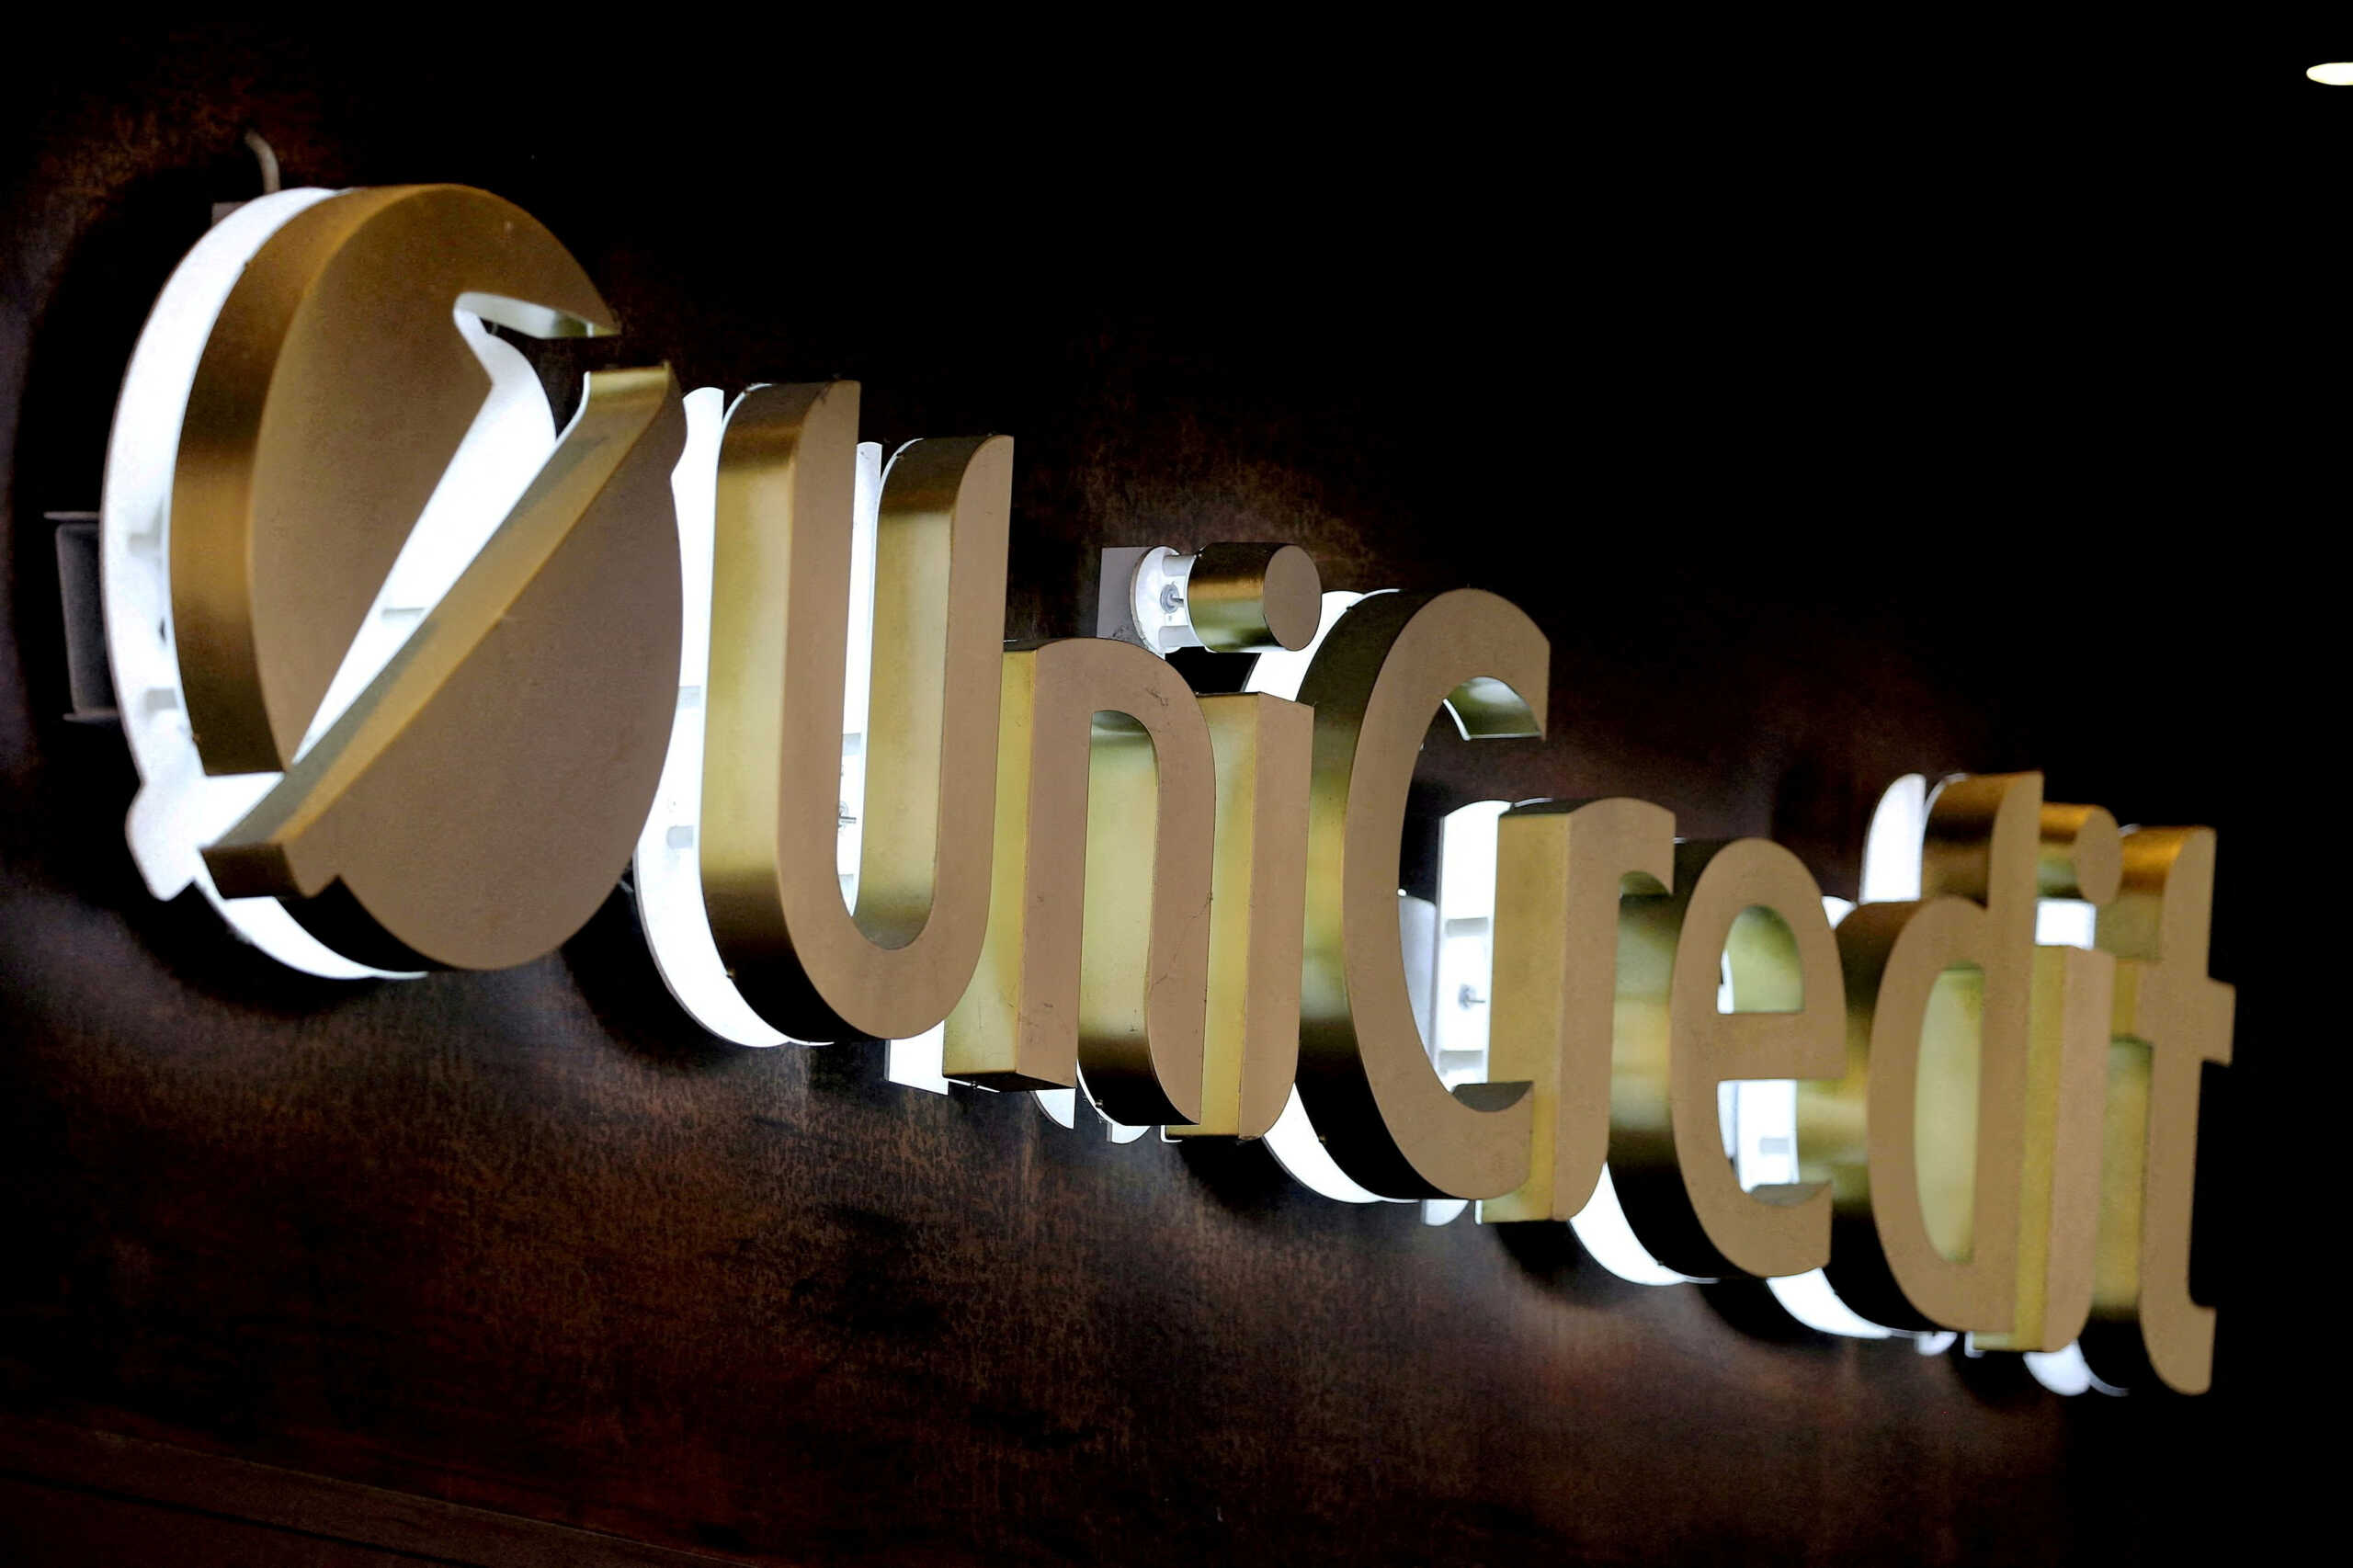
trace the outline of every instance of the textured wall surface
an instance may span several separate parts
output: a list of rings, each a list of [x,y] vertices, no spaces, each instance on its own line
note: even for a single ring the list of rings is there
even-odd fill
[[[2339,1387],[2313,1271],[2345,1072],[2288,930],[2324,863],[2322,760],[2339,705],[2314,503],[2276,477],[2331,392],[2280,397],[2272,308],[2240,250],[2284,253],[2232,170],[2311,120],[2167,122],[2128,149],[2131,104],[1960,131],[1891,100],[1646,99],[1583,68],[1578,117],[1477,41],[1376,71],[1139,75],[1146,43],[1055,66],[899,61],[885,26],[866,36],[702,47],[422,45],[206,37],[27,48],[6,62],[0,181],[0,1535],[39,1562],[686,1561],[655,1550],[775,1562],[2118,1561],[2279,1528],[2306,1495],[2285,1429]],[[708,1041],[667,1003],[619,899],[563,952],[516,971],[358,987],[303,981],[236,947],[201,907],[149,901],[119,837],[133,780],[117,732],[68,724],[49,510],[94,507],[112,393],[146,302],[219,201],[254,193],[244,128],[271,140],[292,184],[474,183],[523,204],[574,248],[621,313],[628,352],[670,359],[687,385],[857,377],[873,436],[1011,431],[1018,441],[1009,637],[1090,631],[1097,548],[1276,538],[1307,545],[1336,588],[1488,586],[1524,605],[1553,640],[1550,740],[1428,749],[1422,801],[1636,793],[1673,808],[1687,835],[1773,835],[1849,894],[1870,802],[1897,773],[2044,767],[2054,796],[2222,832],[2215,973],[2240,985],[2238,1059],[2210,1106],[2198,1289],[2223,1312],[2213,1396],[2056,1399],[2001,1364],[1824,1337],[1777,1317],[1758,1286],[1634,1288],[1579,1254],[1565,1227],[1425,1227],[1410,1207],[1333,1205],[1289,1183],[1263,1153],[1110,1144],[1049,1125],[1025,1095],[930,1096],[885,1083],[879,1046],[745,1051]]]

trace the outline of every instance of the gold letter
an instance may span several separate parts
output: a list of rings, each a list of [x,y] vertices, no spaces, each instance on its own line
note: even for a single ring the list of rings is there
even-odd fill
[[[1584,803],[1540,801],[1518,805],[1499,818],[1489,1062],[1495,1078],[1530,1082],[1531,1153],[1529,1179],[1513,1192],[1480,1204],[1480,1222],[1572,1219],[1591,1199],[1608,1152],[1621,893],[1662,893],[1674,884],[1673,815],[1663,808],[1633,799],[1614,799]]]
[[[2107,1166],[2103,1187],[2096,1313],[2104,1325],[2136,1320],[2149,1363],[2165,1383],[2181,1393],[2203,1393],[2211,1384],[2215,1312],[2192,1301],[2188,1284],[2202,1063],[2231,1062],[2234,993],[2207,974],[2217,835],[2206,828],[2159,828],[2136,831],[2123,838],[2122,892],[2100,915],[2097,940],[2118,958]]]
[[[612,315],[577,264],[547,230],[517,207],[476,189],[442,186],[357,190],[321,202],[288,221],[251,260],[218,317],[188,397],[172,499],[172,604],[189,715],[209,774],[279,771],[292,757],[376,594],[483,403],[489,379],[451,320],[457,307],[539,337],[610,335]]]
[[[858,387],[841,383],[764,386],[745,394],[731,415],[720,456],[700,853],[705,898],[716,943],[745,998],[777,1028],[807,1040],[849,1032],[892,1039],[916,1036],[944,1018],[971,979],[987,925],[1012,442],[1004,437],[919,441],[902,451],[885,477],[878,531],[867,800],[858,909],[846,910],[835,871]]]
[[[1478,590],[1427,595],[1378,595],[1361,601],[1336,624],[1307,673],[1299,699],[1315,710],[1299,1089],[1306,1109],[1335,1159],[1352,1179],[1386,1197],[1496,1198],[1527,1180],[1532,1113],[1525,1083],[1465,1085],[1449,1095],[1434,1071],[1416,1031],[1404,972],[1397,906],[1401,836],[1414,764],[1434,711],[1444,702],[1466,739],[1542,734],[1550,648],[1531,621],[1507,601]]]
[[[2056,1351],[2076,1340],[2092,1308],[2101,1165],[2102,1113],[2114,992],[2115,961],[2109,954],[2071,947],[2038,946],[2034,951],[2027,1068],[2016,1319],[2012,1332],[1978,1335],[1979,1348]],[[2040,895],[2105,905],[2116,896],[2120,873],[2119,833],[2112,815],[2101,807],[2044,804],[2038,881]]]
[[[480,191],[427,186],[358,192],[319,202],[288,222],[254,258],[221,312],[191,391],[176,476],[171,536],[174,612],[191,719],[208,772],[286,770],[275,788],[205,857],[222,894],[279,896],[301,922],[345,955],[382,968],[501,967],[531,960],[566,939],[610,892],[654,795],[669,722],[679,620],[677,549],[667,477],[685,438],[677,389],[665,369],[591,375],[579,416],[498,529],[400,650],[307,752],[295,754],[369,605],[481,404],[486,379],[452,318],[459,309],[542,337],[610,331],[608,312],[570,256],[526,213]]]
[[[1718,1085],[1746,1078],[1836,1079],[1845,1068],[1844,996],[1836,949],[1814,879],[1791,852],[1760,838],[1724,844],[1685,843],[1676,847],[1676,895],[1627,901],[1628,933],[1667,961],[1631,966],[1620,1004],[1641,1006],[1664,1060],[1620,1062],[1613,1085],[1612,1172],[1626,1216],[1647,1250],[1668,1267],[1691,1276],[1789,1276],[1819,1268],[1829,1259],[1833,1202],[1824,1182],[1743,1189],[1722,1143]],[[1733,1011],[1719,1011],[1720,977],[1730,961]]]
[[[2041,786],[2039,774],[1961,778],[1946,782],[1931,804],[1923,869],[1923,902],[1861,904],[1836,929],[1848,1003],[1848,1076],[1835,1089],[1801,1092],[1801,1149],[1824,1147],[1805,1128],[1818,1101],[1859,1097],[1868,1106],[1865,1164],[1832,1174],[1841,1220],[1827,1272],[1842,1300],[1882,1324],[2007,1333],[2014,1325]]]
[[[1841,1296],[1866,1316],[1894,1326],[1967,1328],[1996,1348],[2058,1349],[2072,1336],[2086,1306],[2098,1025],[2110,976],[2100,955],[2034,947],[2038,895],[2102,900],[2116,885],[2114,821],[2099,808],[2043,804],[2039,774],[1949,779],[1931,802],[1923,864],[1924,902],[1863,904],[1837,927],[1849,1002],[1847,1076],[1837,1086],[1801,1090],[1801,1124],[1808,1167],[1832,1176],[1839,1212],[1829,1277]],[[1870,1112],[1862,1148],[1835,1133],[1854,1129],[1861,1105]]]
[[[1300,704],[1263,694],[1222,694],[1199,699],[1210,733],[1217,773],[1216,858],[1212,887],[1203,1102],[1199,1124],[1168,1126],[1170,1135],[1259,1137],[1272,1128],[1288,1101],[1297,1064],[1306,846],[1305,836],[1313,715]]]
[[[1216,776],[1208,725],[1180,674],[1165,662],[1127,642],[1074,638],[1005,653],[993,882],[985,944],[969,989],[947,1019],[942,1073],[949,1077],[1011,1087],[1073,1086],[1082,1067],[1090,1096],[1109,1119],[1131,1125],[1199,1121],[1203,1105],[1203,1022],[1208,973]]]

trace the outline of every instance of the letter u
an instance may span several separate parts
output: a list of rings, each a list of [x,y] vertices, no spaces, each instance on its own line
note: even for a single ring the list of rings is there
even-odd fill
[[[866,816],[857,909],[846,907],[835,871],[858,401],[856,382],[756,387],[735,403],[720,447],[699,855],[705,903],[719,952],[743,997],[772,1026],[800,1039],[914,1037],[943,1020],[965,990],[978,960],[988,922],[1012,445],[1005,437],[917,441],[899,452],[883,483],[879,520]]]

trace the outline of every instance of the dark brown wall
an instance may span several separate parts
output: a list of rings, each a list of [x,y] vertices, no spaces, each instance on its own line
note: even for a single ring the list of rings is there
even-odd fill
[[[1829,73],[1784,96],[1693,65],[1670,89],[1617,42],[1589,40],[1566,79],[1497,38],[1427,43],[1379,65],[1241,47],[1239,74],[1142,74],[1165,39],[1029,69],[959,54],[912,71],[892,30],[689,50],[588,40],[576,67],[519,44],[220,39],[38,44],[10,58],[0,158],[8,265],[0,346],[0,1540],[36,1562],[678,1561],[653,1548],[781,1562],[2131,1561],[2283,1528],[2305,1497],[2283,1430],[2341,1387],[2309,1285],[2344,1079],[2293,927],[2337,703],[2312,503],[2278,476],[2332,391],[2291,376],[2244,251],[2277,237],[2229,160],[2339,132],[2305,107],[2264,119],[2217,87],[2173,108],[2014,74],[1998,117],[1960,75],[1916,103]],[[234,947],[201,909],[149,901],[119,839],[132,780],[117,733],[67,724],[47,509],[94,506],[110,397],[144,305],[217,200],[252,194],[242,128],[269,136],[294,183],[472,182],[520,201],[574,247],[623,314],[628,346],[670,358],[688,384],[857,376],[876,435],[1010,430],[1020,441],[1010,636],[1086,631],[1101,545],[1291,538],[1316,552],[1330,586],[1491,586],[1527,607],[1554,640],[1551,741],[1430,750],[1426,805],[1483,796],[1643,794],[1697,835],[1772,833],[1848,892],[1871,799],[1898,772],[2045,767],[2054,794],[2223,833],[2215,972],[2241,985],[2239,1052],[2209,1119],[2198,1288],[2223,1312],[2216,1394],[2057,1400],[2002,1365],[1822,1337],[1774,1318],[1756,1287],[1645,1290],[1610,1278],[1561,1229],[1424,1227],[1411,1209],[1335,1206],[1287,1183],[1262,1153],[1109,1145],[1050,1127],[1025,1096],[926,1096],[884,1083],[879,1046],[745,1051],[705,1042],[660,992],[619,900],[561,954],[513,971],[355,988],[303,982]]]

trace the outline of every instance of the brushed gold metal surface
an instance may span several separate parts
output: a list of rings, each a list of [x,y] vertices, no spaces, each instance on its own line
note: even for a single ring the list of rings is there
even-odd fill
[[[1620,916],[1618,1045],[1613,1070],[1609,1164],[1622,1208],[1644,1248],[1667,1267],[1695,1277],[1796,1275],[1823,1267],[1830,1254],[1834,1199],[1824,1179],[1743,1190],[1721,1134],[1719,1085],[1744,1079],[1838,1080],[1846,1067],[1845,999],[1836,946],[1813,877],[1791,852],[1764,839],[1684,843],[1675,846],[1674,892],[1624,901]],[[1729,969],[1732,1010],[1720,1010],[1719,991]]]
[[[1178,671],[1140,647],[1109,640],[1071,639],[1004,653],[993,881],[986,939],[971,986],[946,1020],[942,1074],[998,1088],[1073,1086],[1083,1069],[1086,1091],[1108,1119],[1133,1126],[1201,1119],[1217,781],[1210,728]]]
[[[1320,574],[1308,551],[1290,544],[1214,543],[1201,549],[1186,585],[1187,613],[1193,631],[1207,649],[1223,653],[1303,649],[1312,642],[1319,622],[1322,588]]]
[[[650,807],[667,741],[680,614],[677,550],[668,479],[685,442],[678,387],[665,368],[590,375],[579,415],[504,523],[381,672],[205,859],[225,897],[274,895],[337,951],[386,967],[500,968],[529,960],[565,941],[610,894]]]
[[[204,858],[226,896],[274,896],[342,955],[382,967],[504,968],[552,949],[593,913],[618,876],[657,779],[673,698],[662,667],[679,631],[676,531],[666,478],[684,437],[676,387],[665,369],[592,376],[579,416],[488,543],[387,665],[299,760],[296,750],[384,578],[486,397],[490,381],[455,321],[460,309],[537,336],[610,332],[611,313],[562,244],[519,209],[479,190],[431,185],[359,191],[322,200],[289,220],[253,256],[216,317],[192,383],[175,468],[170,537],[173,618],[195,744],[208,772],[284,772],[267,795]]]
[[[1532,1117],[1529,1175],[1515,1190],[1480,1204],[1481,1222],[1572,1219],[1591,1200],[1608,1153],[1621,896],[1663,893],[1674,885],[1674,818],[1665,808],[1628,798],[1585,802],[1531,801],[1507,810],[1497,822],[1497,883],[1493,943],[1489,1071],[1499,1081],[1527,1080]]]
[[[2113,816],[2099,807],[2041,802],[2038,774],[1951,778],[1936,794],[1924,846],[1924,901],[1860,906],[1837,929],[1849,994],[1848,1074],[1838,1085],[1801,1085],[1801,1151],[1809,1169],[1833,1180],[1842,1220],[1829,1275],[1849,1304],[1891,1325],[1969,1328],[1986,1348],[2059,1350],[2075,1338],[2089,1308],[2097,1216],[2096,1166],[2112,964],[2104,953],[2036,947],[2032,936],[2039,896],[2104,902],[2116,894],[2120,846]]]
[[[1297,1064],[1308,801],[1313,751],[1313,713],[1296,702],[1256,693],[1208,695],[1198,699],[1211,735],[1217,786],[1215,864],[1212,878],[1202,1108],[1199,1123],[1166,1127],[1170,1136],[1260,1137],[1272,1128],[1287,1105]]]
[[[1407,1002],[1394,905],[1406,794],[1428,719],[1443,705],[1465,738],[1542,734],[1550,649],[1525,614],[1492,594],[1374,595],[1343,616],[1311,665],[1300,699],[1192,694],[1169,665],[1130,644],[1080,638],[1002,653],[1012,444],[1001,437],[911,442],[892,462],[881,500],[861,887],[846,908],[834,874],[858,389],[847,383],[754,388],[733,409],[721,447],[700,859],[713,935],[747,1001],[794,1035],[909,1037],[944,1020],[947,1074],[995,1086],[1084,1086],[1108,1117],[1185,1135],[1263,1136],[1294,1083],[1340,1169],[1381,1196],[1478,1198],[1483,1220],[1566,1219],[1586,1205],[1607,1158],[1635,1235],[1679,1273],[1787,1276],[1823,1267],[1850,1304],[1889,1324],[1969,1329],[1986,1349],[2060,1349],[2089,1323],[2136,1325],[2156,1375],[2183,1392],[2210,1384],[2214,1317],[2188,1287],[2200,1068],[2230,1061],[2233,992],[2206,974],[2215,838],[2209,829],[2120,830],[2104,808],[2045,802],[2039,774],[1953,778],[1931,802],[1918,901],[1860,907],[1832,935],[1806,868],[1766,840],[1675,844],[1670,813],[1636,801],[1525,803],[1500,819],[1490,1081],[1448,1090],[1432,1069]],[[597,907],[625,861],[662,767],[679,620],[668,476],[685,438],[678,388],[665,368],[597,373],[549,461],[442,603],[308,752],[295,753],[377,589],[479,408],[488,380],[450,316],[460,310],[540,336],[611,332],[611,314],[563,246],[517,208],[461,187],[350,192],[300,212],[263,246],[228,297],[196,370],[174,472],[171,577],[176,633],[204,768],[280,773],[275,788],[204,857],[222,894],[275,897],[338,951],[379,967],[506,967],[546,953]],[[1211,651],[1299,649],[1313,640],[1321,579],[1300,549],[1209,545],[1187,576],[1191,627]],[[1718,1125],[1722,1085],[1798,1078],[1800,1183],[1743,1191]],[[2035,946],[2038,898],[2099,906],[2097,951]]]
[[[1355,604],[1330,631],[1303,679],[1299,699],[1314,709],[1314,755],[1310,812],[1299,1094],[1332,1156],[1350,1178],[1383,1197],[1497,1198],[1527,1180],[1533,1112],[1525,1082],[1465,1085],[1450,1093],[1437,1075],[1418,1034],[1404,978],[1397,907],[1401,835],[1415,763],[1434,714],[1444,705],[1466,740],[1541,735],[1549,688],[1549,643],[1523,612],[1494,594],[1464,589],[1432,595],[1377,595]]]
[[[2099,915],[2097,943],[2117,960],[2094,1313],[2103,1324],[2136,1324],[2150,1365],[2167,1386],[2184,1394],[2203,1392],[2211,1386],[2216,1313],[2189,1294],[2189,1264],[2201,1075],[2204,1063],[2228,1064],[2232,1056],[2235,991],[2207,974],[2217,841],[2211,828],[2143,828],[2123,836],[2121,890]]]
[[[718,947],[745,1000],[776,1028],[801,1039],[914,1037],[945,1019],[971,981],[988,922],[1012,443],[1003,437],[918,441],[901,450],[884,479],[878,531],[865,826],[857,910],[846,909],[835,870],[858,387],[839,382],[756,387],[731,411],[720,454],[700,848],[705,900]]]
[[[1978,1335],[1979,1349],[2057,1351],[2076,1340],[2092,1309],[2100,1184],[2103,1106],[2116,964],[2111,955],[2068,947],[2038,947],[2034,952],[2022,1156],[2018,1174],[2020,1199],[2015,1325],[2009,1332]]]
[[[2046,803],[2042,809],[2037,866],[2038,892],[2041,898],[2080,900],[2103,907],[2114,900],[2121,885],[2121,835],[2113,815],[2102,806]]]
[[[1836,928],[1847,998],[1847,1072],[1836,1084],[1800,1084],[1800,1167],[1806,1179],[1830,1181],[1841,1217],[1827,1272],[1839,1295],[1865,1315],[1888,1325],[2009,1333],[2017,1314],[2018,1226],[2042,801],[2040,774],[1972,776],[1949,780],[1932,799],[1924,849],[1922,900],[1859,905]]]
[[[190,722],[207,773],[277,772],[290,762],[389,569],[488,392],[490,381],[452,320],[458,306],[532,336],[586,335],[615,331],[612,314],[575,261],[539,222],[499,198],[459,186],[411,186],[354,191],[322,201],[289,220],[249,263],[215,322],[188,397],[173,486],[170,552],[173,617]]]
[[[2057,1351],[2075,1341],[2091,1310],[2098,1207],[2102,1113],[2115,968],[2111,955],[2072,948],[2038,946],[2033,953],[2021,1160],[2018,1167],[2019,1221],[2015,1324],[2011,1331],[1978,1335],[1979,1348]],[[2102,807],[2046,802],[2041,809],[2037,878],[2039,896],[2107,904],[2119,892],[2121,839],[2113,816]]]

